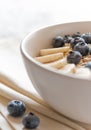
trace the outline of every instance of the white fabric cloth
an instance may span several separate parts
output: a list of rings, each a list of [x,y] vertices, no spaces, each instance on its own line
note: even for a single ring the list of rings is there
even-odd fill
[[[14,99],[20,99],[24,101],[27,105],[27,107],[32,108],[27,111],[31,110],[38,114],[39,118],[40,116],[41,121],[40,125],[38,129],[41,130],[47,130],[45,129],[52,130],[71,130],[71,128],[79,130],[85,130],[86,127],[87,129],[87,124],[84,129],[79,125],[77,123],[75,124],[74,122],[67,119],[63,117],[63,116],[49,108],[36,91],[33,86],[31,82],[28,77],[24,67],[22,58],[20,52],[20,40],[10,39],[1,39],[0,44],[0,81],[3,83],[0,83],[0,110],[3,114],[6,119],[5,121],[2,115],[2,114],[0,115],[0,118],[2,118],[2,123],[0,123],[1,126],[0,126],[2,129],[4,122],[6,122],[6,126],[9,125],[7,122],[7,119],[9,122],[12,127],[14,127],[14,129],[18,129],[21,130],[23,127],[21,123],[19,123],[21,119],[20,118],[18,122],[14,119],[10,117],[7,117],[7,112],[6,105],[7,107],[7,102]],[[18,86],[23,90],[30,93],[31,97],[31,99],[28,98],[30,97],[25,97],[25,95],[21,95],[24,91],[21,91],[21,94],[9,88],[10,83],[11,84],[14,83],[10,86],[14,86],[14,84]],[[70,127],[66,126],[68,124]],[[7,81],[8,78],[8,83]],[[33,99],[35,100],[32,100]],[[42,102],[44,103],[41,103]],[[40,113],[42,114],[39,114]]]

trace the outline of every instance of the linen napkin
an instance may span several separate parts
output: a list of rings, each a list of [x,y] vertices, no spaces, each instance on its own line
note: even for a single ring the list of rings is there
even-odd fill
[[[8,89],[8,91],[7,90],[7,87],[6,86],[2,84],[1,86],[0,84],[0,87],[4,87],[5,90],[6,89],[6,91],[8,94],[8,96],[10,97],[6,98],[0,95],[0,110],[2,114],[1,113],[1,117],[3,117],[3,120],[0,121],[0,127],[4,130],[10,130],[10,128],[15,130],[20,130],[24,129],[24,126],[22,124],[22,118],[14,118],[10,116],[9,115],[7,110],[7,106],[6,108],[8,102],[14,98],[15,99],[19,99],[25,102],[25,103],[27,107],[26,115],[27,114],[30,112],[32,112],[36,114],[40,119],[40,124],[38,128],[40,130],[47,130],[45,129],[52,130],[57,130],[55,129],[62,130],[60,129],[65,130],[72,130],[66,126],[65,126],[54,120],[51,120],[53,119],[47,117],[42,114],[38,113],[40,112],[35,111],[40,108],[37,104],[32,102],[31,99],[28,98],[18,93],[13,91],[13,90]],[[35,108],[36,110],[33,109]],[[5,92],[5,91],[4,89],[4,92]],[[6,93],[4,93],[2,93],[4,94]],[[11,97],[10,95],[11,93]],[[16,96],[17,94],[17,98]],[[40,110],[41,112],[41,109]],[[9,91],[9,93],[8,92]]]
[[[7,104],[7,102],[13,99],[18,99],[22,100],[26,103],[27,107],[27,111],[33,110],[40,118],[41,120],[41,123],[38,129],[43,130],[47,130],[45,129],[52,130],[62,130],[72,130],[70,129],[80,130],[91,129],[91,127],[85,124],[73,121],[65,117],[54,110],[44,101],[43,100],[38,93],[37,93],[32,84],[28,78],[28,77],[25,70],[20,52],[19,48],[20,46],[20,40],[18,39],[14,40],[16,39],[7,38],[9,39],[1,39],[0,42],[0,82],[0,129],[7,130],[3,127],[7,126],[9,126],[5,128],[11,129],[22,130],[23,128],[22,124],[21,123],[21,118],[17,120],[12,118],[13,117],[8,116],[8,113],[6,108]],[[7,125],[2,125],[5,123]]]

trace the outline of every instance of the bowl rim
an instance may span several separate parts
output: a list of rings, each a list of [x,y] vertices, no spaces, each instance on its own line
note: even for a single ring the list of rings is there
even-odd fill
[[[71,79],[75,79],[85,81],[91,82],[91,79],[83,78],[68,74],[60,73],[62,72],[58,73],[60,72],[56,70],[51,67],[46,67],[41,63],[37,61],[30,55],[28,55],[28,54],[25,50],[24,46],[26,43],[27,39],[28,39],[35,33],[39,31],[41,31],[50,27],[54,27],[58,26],[62,25],[60,26],[68,24],[71,25],[69,24],[83,23],[91,23],[91,21],[78,21],[76,22],[72,22],[62,23],[49,25],[41,27],[37,29],[32,32],[28,33],[24,38],[24,39],[21,40],[20,45],[20,50],[22,55],[26,58],[27,58],[28,61],[30,62],[30,61],[37,66],[45,70],[60,76],[64,76],[70,79],[71,77]]]

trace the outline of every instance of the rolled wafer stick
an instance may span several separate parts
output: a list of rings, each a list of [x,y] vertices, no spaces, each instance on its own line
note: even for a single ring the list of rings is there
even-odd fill
[[[76,68],[75,64],[68,64],[66,65],[61,69],[58,71],[66,74],[71,73],[75,73],[76,72]]]
[[[70,47],[69,46],[65,46],[63,47],[55,48],[43,49],[40,50],[40,54],[41,56],[50,54],[57,53],[61,52],[64,53],[68,51],[69,51]]]
[[[5,85],[1,84],[0,85],[0,95],[5,98],[7,98],[11,100],[13,100],[16,96],[17,94],[17,99],[21,100],[25,100],[24,101],[29,108],[30,106],[30,109],[32,109],[40,113],[45,116],[50,118],[63,124],[69,127],[70,128],[74,129],[75,130],[86,130],[86,129],[79,125],[69,119],[68,119],[62,115],[56,112],[52,109],[46,107],[38,103],[31,99],[26,98],[28,97],[22,98],[23,95],[19,95],[19,93],[17,93],[13,90],[9,88],[8,89]]]
[[[59,59],[63,58],[63,53],[55,53],[57,54],[52,54],[38,57],[35,57],[35,60],[40,61],[38,62],[45,63],[52,62]]]
[[[66,58],[64,58],[59,60],[58,60],[54,62],[47,64],[45,65],[49,66],[59,69],[63,67],[67,64],[67,62]]]

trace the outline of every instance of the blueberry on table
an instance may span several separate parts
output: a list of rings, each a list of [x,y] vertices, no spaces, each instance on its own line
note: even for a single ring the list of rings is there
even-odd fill
[[[86,43],[90,43],[91,45],[91,33],[85,33],[80,36],[85,40]]]
[[[76,51],[70,51],[67,57],[67,63],[74,63],[76,65],[81,61],[82,55],[81,56],[80,52]]]
[[[34,113],[30,112],[27,116],[24,117],[22,122],[25,128],[30,129],[34,129],[38,127],[40,122],[40,118],[39,120],[38,115],[37,117]]]
[[[85,66],[85,67],[90,69],[91,71],[91,62],[87,62]]]
[[[26,109],[26,108],[25,104],[21,101],[17,100],[13,100],[9,102],[7,108],[8,111],[10,115],[14,116],[12,117],[17,117],[21,116],[25,113]]]
[[[73,38],[77,37],[81,37],[81,36],[80,32],[77,32],[72,35]]]
[[[71,44],[72,49],[74,49],[74,47],[77,43],[81,42],[85,42],[86,41],[82,38],[80,37],[76,37],[70,41],[70,46]]]
[[[54,38],[52,42],[52,46],[55,48],[61,47],[64,46],[64,40],[62,36],[58,36]]]
[[[89,51],[89,45],[88,47],[87,43],[83,42],[81,42],[77,43],[74,47],[74,51],[77,51],[81,53],[83,55],[81,56],[85,56],[88,55]]]

